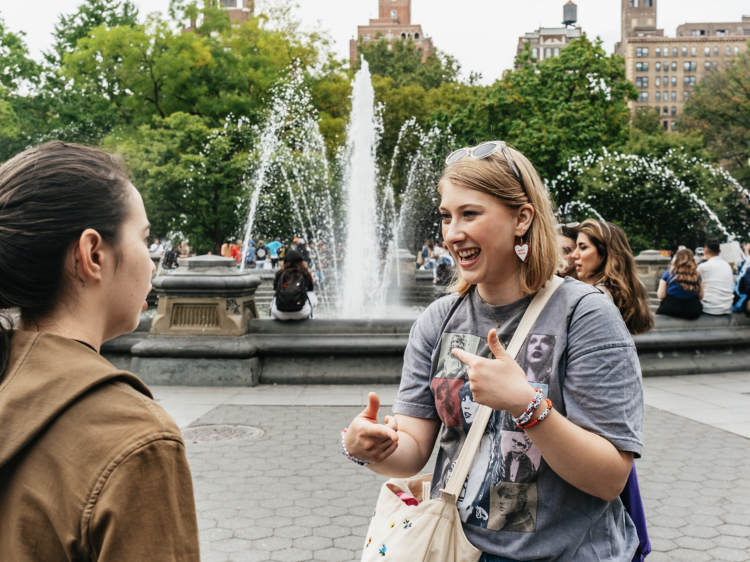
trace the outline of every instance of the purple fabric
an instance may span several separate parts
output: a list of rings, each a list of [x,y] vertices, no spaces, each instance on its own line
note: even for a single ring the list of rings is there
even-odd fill
[[[651,545],[648,534],[645,512],[640,492],[635,464],[634,462],[627,482],[620,497],[626,510],[630,516],[636,528],[639,540],[639,544],[632,562],[644,562],[645,558],[651,551]]]

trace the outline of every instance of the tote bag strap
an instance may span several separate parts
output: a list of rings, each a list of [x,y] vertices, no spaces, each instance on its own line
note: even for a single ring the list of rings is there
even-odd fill
[[[455,504],[459,496],[470,469],[493,410],[486,406],[481,405],[478,409],[473,422],[448,483],[445,489],[441,491],[443,499]],[[507,349],[508,353],[515,358],[538,317],[553,294],[564,282],[564,278],[553,276],[536,295],[527,309]]]

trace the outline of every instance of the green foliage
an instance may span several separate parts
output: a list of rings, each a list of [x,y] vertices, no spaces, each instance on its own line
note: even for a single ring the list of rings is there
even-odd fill
[[[662,128],[659,109],[651,106],[644,107],[639,107],[634,116],[632,123],[632,129],[639,131],[648,135],[656,135],[662,132]]]
[[[230,237],[239,237],[248,209],[246,177],[252,135],[247,121],[228,119],[223,128],[212,128],[206,118],[177,112],[165,118],[154,117],[152,125],[143,125],[126,138],[110,137],[106,144],[120,152],[126,159],[131,170],[133,184],[142,192],[154,233],[170,233],[173,240],[186,239],[200,253],[220,251],[221,244]]]
[[[568,160],[589,150],[615,149],[620,147],[628,140],[630,113],[626,101],[636,99],[637,91],[625,77],[624,59],[617,55],[608,56],[599,42],[593,43],[585,36],[572,42],[556,57],[537,62],[532,58],[529,46],[517,57],[517,70],[506,72],[501,80],[479,94],[472,102],[440,118],[456,134],[459,145],[474,145],[484,140],[499,139],[507,141],[525,153],[536,166],[543,178],[552,179],[567,166]]]
[[[648,248],[675,250],[679,245],[697,247],[709,236],[726,240],[731,232],[745,238],[749,234],[748,214],[743,191],[728,174],[704,161],[677,150],[673,150],[658,158],[605,152],[601,157],[592,152],[583,157],[572,157],[569,166],[550,187],[557,193],[575,193],[574,203],[566,208],[568,218],[582,219],[592,217],[594,213],[585,207],[590,206],[605,218],[622,226],[628,235],[635,253]],[[718,217],[702,204],[701,199],[711,208],[719,208]],[[717,220],[724,224],[726,231],[718,224]]]
[[[748,162],[750,155],[750,70],[750,56],[744,52],[725,70],[711,73],[696,86],[695,90],[688,100],[678,121],[678,126],[681,131],[699,133],[703,138],[713,160],[724,163],[734,176],[745,186],[750,185],[750,166]]]

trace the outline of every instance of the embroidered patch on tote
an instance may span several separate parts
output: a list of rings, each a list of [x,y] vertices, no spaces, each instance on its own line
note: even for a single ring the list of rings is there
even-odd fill
[[[412,523],[408,520],[405,520],[403,523],[403,527],[404,529],[408,529],[412,527]]]
[[[383,545],[379,552],[383,558],[386,554],[386,547],[387,546]]]
[[[366,545],[366,548],[369,547],[372,541],[372,537],[370,537]]]
[[[389,527],[389,529],[393,529],[391,528],[395,527],[396,523],[395,521],[391,523]]]

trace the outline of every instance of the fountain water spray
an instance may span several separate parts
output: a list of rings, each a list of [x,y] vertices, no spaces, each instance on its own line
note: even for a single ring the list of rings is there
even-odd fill
[[[378,140],[378,125],[375,114],[374,91],[367,61],[362,58],[360,70],[356,74],[353,84],[351,119],[348,134],[349,168],[347,172],[347,222],[345,252],[346,258],[344,269],[341,314],[346,318],[377,317],[384,303],[383,292],[383,275],[380,267],[381,247],[376,225],[378,214],[376,191],[376,181],[377,173],[375,152]]]

